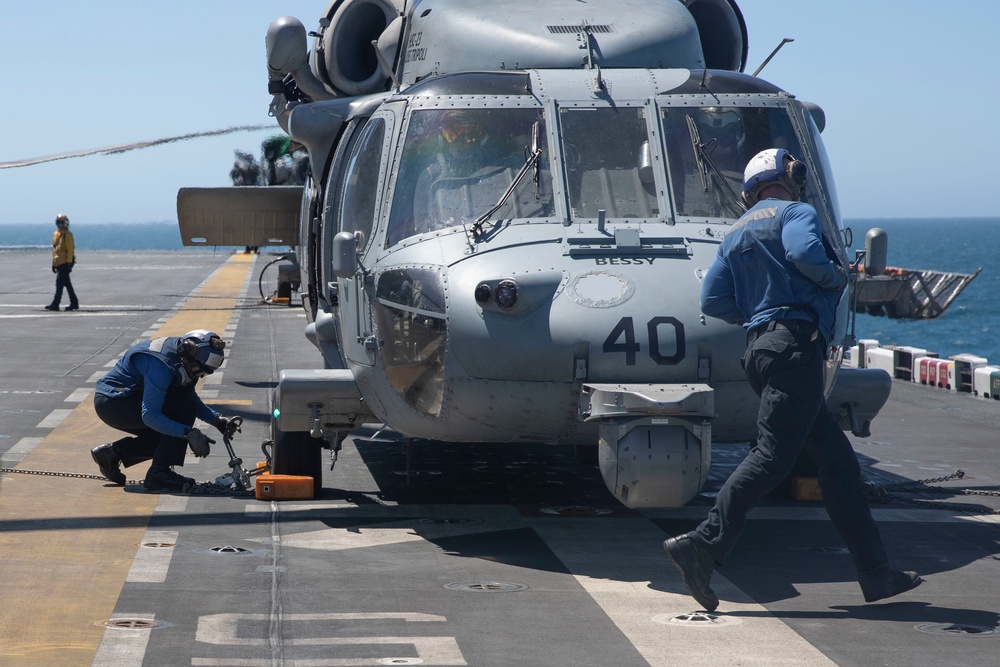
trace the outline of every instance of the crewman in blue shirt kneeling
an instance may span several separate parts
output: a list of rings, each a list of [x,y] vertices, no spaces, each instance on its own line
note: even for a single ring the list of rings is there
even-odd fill
[[[199,328],[179,337],[165,337],[138,343],[129,349],[111,370],[96,383],[95,409],[98,416],[105,424],[132,435],[94,448],[91,453],[103,476],[115,484],[125,485],[126,477],[120,468],[152,460],[142,485],[149,491],[162,492],[185,491],[195,486],[195,479],[177,474],[172,466],[183,466],[187,446],[198,457],[206,457],[215,441],[193,426],[197,417],[225,433],[231,419],[205,405],[196,392],[197,380],[216,371],[223,364],[225,343],[217,333]]]

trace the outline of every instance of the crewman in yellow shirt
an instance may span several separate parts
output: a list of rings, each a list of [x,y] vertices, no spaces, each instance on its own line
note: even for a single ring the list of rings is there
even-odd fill
[[[75,248],[73,234],[68,230],[69,222],[68,217],[64,214],[58,214],[55,220],[57,230],[53,235],[52,249],[53,254],[52,271],[57,274],[55,295],[51,305],[45,306],[46,310],[58,311],[64,287],[66,289],[70,302],[65,311],[74,311],[79,309],[78,300],[70,279],[70,274],[75,263]]]

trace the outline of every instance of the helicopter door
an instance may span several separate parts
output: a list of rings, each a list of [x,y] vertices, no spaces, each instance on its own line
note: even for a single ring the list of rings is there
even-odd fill
[[[340,285],[340,312],[344,335],[344,353],[351,362],[367,365],[374,365],[376,344],[371,312],[373,277],[367,267],[367,256],[372,245],[373,230],[383,208],[383,195],[389,172],[388,168],[394,143],[391,139],[396,125],[396,105],[381,108],[366,124],[347,162],[341,182],[342,190],[338,215],[339,230],[359,233],[358,253],[359,257],[358,271],[353,277],[343,280]]]

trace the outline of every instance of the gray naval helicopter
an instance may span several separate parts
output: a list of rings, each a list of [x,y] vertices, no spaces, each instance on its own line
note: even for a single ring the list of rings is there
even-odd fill
[[[609,490],[627,507],[678,507],[695,497],[708,477],[713,442],[754,440],[758,402],[739,365],[746,338],[742,328],[704,317],[699,308],[701,281],[725,235],[742,215],[742,171],[749,158],[765,148],[785,148],[809,166],[804,198],[818,210],[831,253],[857,273],[847,254],[849,231],[842,228],[829,162],[822,142],[823,112],[759,77],[743,73],[747,51],[746,23],[734,0],[505,0],[332,0],[320,19],[310,53],[303,23],[286,16],[272,22],[266,37],[271,116],[307,151],[311,174],[304,187],[181,189],[177,203],[182,236],[188,244],[294,245],[303,306],[310,320],[304,333],[322,353],[323,369],[281,371],[274,399],[275,472],[320,476],[321,448],[337,450],[348,431],[378,421],[407,438],[469,443],[523,442],[573,445],[594,453]],[[850,338],[846,294],[828,357],[829,403],[844,427],[862,435],[888,396],[891,381],[884,371],[839,368]],[[884,237],[874,235],[864,261],[870,275],[884,265]]]

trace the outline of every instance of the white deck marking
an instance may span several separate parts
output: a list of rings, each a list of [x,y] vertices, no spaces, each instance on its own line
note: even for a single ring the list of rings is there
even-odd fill
[[[182,513],[186,511],[188,503],[189,496],[183,496],[168,494],[162,494],[154,511],[157,512],[171,512]]]
[[[354,526],[349,530],[333,528],[290,534],[282,534],[280,538],[282,547],[294,547],[330,551],[375,547],[489,532],[522,526],[524,521],[512,506],[413,506],[406,509],[408,514],[412,511],[427,518],[475,519],[475,522],[435,523],[431,521],[419,523],[419,531],[415,529],[415,519],[410,518],[396,522],[375,522],[369,526]],[[364,515],[374,517],[399,515],[399,509],[370,506],[359,507],[338,505],[336,509],[324,511],[324,517]],[[289,513],[297,507],[303,512],[316,511],[316,506],[293,506],[279,505],[280,517],[289,517]],[[253,542],[270,543],[272,538],[251,538]]]
[[[69,395],[63,402],[70,402],[81,403],[87,399],[93,391],[91,388],[78,388]]]
[[[726,616],[726,622],[710,627],[689,626],[662,620],[699,609],[697,603],[687,594],[677,573],[662,550],[663,531],[644,519],[575,519],[553,520],[532,521],[535,530],[581,585],[651,665],[684,665],[688,667],[727,665],[759,665],[769,667],[780,665],[835,665],[818,650],[717,572],[713,576],[711,585],[722,601],[716,614],[739,614],[735,618]]]
[[[1,467],[9,467],[13,464],[19,463],[24,457],[38,446],[44,439],[39,437],[24,437],[0,456],[0,461],[3,465]]]
[[[304,660],[293,660],[288,663],[313,667],[353,667],[396,664],[467,665],[455,638],[446,636],[391,636],[350,637],[298,636],[283,640],[284,645],[325,646],[397,646],[406,647],[402,652],[411,655],[415,651],[418,662],[402,662],[413,658],[374,657],[366,658],[338,658],[334,657]],[[268,638],[260,635],[239,636],[241,630],[244,635],[252,631],[253,623],[270,622],[270,618],[267,614],[229,613],[200,616],[195,641],[213,645],[259,647],[267,646]],[[396,612],[388,613],[349,613],[283,614],[282,623],[287,624],[304,621],[316,625],[334,625],[339,621],[346,621],[355,626],[366,621],[379,622],[381,627],[386,621],[398,621],[402,624],[429,622],[447,622],[445,616],[417,613]],[[223,658],[219,659],[194,657],[191,665],[219,667],[237,665],[245,667],[269,667],[276,663],[270,658],[245,659]],[[374,652],[384,655],[384,648]],[[353,649],[351,653],[358,654],[360,649]],[[316,620],[328,623],[317,624]]]
[[[38,428],[55,428],[61,424],[73,411],[72,409],[55,409],[35,427]]]
[[[161,531],[147,530],[140,544],[167,544],[175,546],[166,546],[150,547],[140,546],[132,563],[131,568],[126,579],[126,583],[165,583],[167,575],[178,537],[178,531]]]
[[[129,667],[142,665],[151,630],[142,628],[129,628],[107,627],[91,667]],[[117,618],[142,620],[151,622],[155,620],[155,614],[116,614],[111,620]]]

